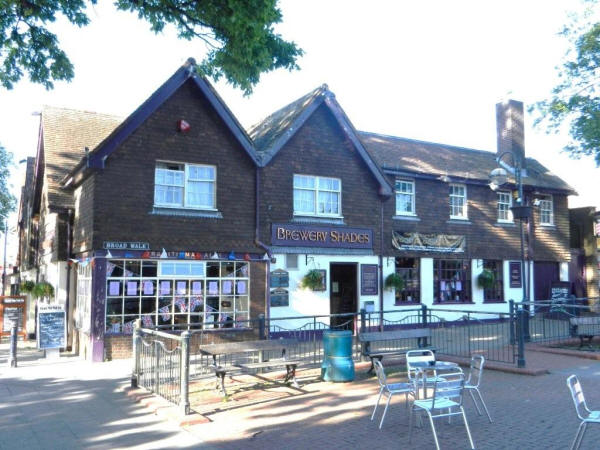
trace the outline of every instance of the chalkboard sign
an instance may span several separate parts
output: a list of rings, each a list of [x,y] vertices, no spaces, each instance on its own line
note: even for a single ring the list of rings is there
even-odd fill
[[[65,326],[66,322],[65,311],[63,305],[40,305],[38,308],[38,321],[37,325],[38,349],[66,348]]]
[[[3,313],[3,330],[7,330],[10,331],[12,326],[12,321],[17,321],[18,324],[17,331],[22,331],[22,321],[23,309],[19,307],[6,307],[5,305]]]
[[[374,264],[361,264],[361,295],[378,295],[378,266]]]
[[[26,319],[25,315],[26,299],[24,296],[7,296],[5,297],[0,297],[0,327],[1,325],[0,335],[10,335],[13,320],[17,320],[17,333],[25,338],[26,332]]]
[[[522,288],[522,276],[521,261],[509,261],[510,288]]]
[[[289,287],[289,274],[286,270],[278,269],[270,272],[270,287],[277,288],[282,288]]]
[[[549,311],[554,319],[566,319],[574,314],[571,308],[565,308],[569,304],[571,284],[568,282],[552,282],[550,290],[550,295],[551,305]]]
[[[270,296],[270,303],[271,307],[289,306],[289,294],[288,290],[284,289],[276,289],[271,291]]]

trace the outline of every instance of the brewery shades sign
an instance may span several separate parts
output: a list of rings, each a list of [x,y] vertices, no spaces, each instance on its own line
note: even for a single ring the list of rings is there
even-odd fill
[[[272,245],[283,246],[342,248],[373,249],[373,234],[371,229],[364,229],[345,227],[338,227],[318,226],[298,224],[272,224],[272,230],[271,241]]]
[[[416,232],[404,232],[404,233],[392,231],[392,244],[396,249],[414,251],[425,251],[449,253],[460,253],[465,251],[466,241],[465,236],[455,235],[433,234],[424,234]]]

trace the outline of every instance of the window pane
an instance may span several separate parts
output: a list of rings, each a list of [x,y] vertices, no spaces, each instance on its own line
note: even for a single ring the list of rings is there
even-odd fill
[[[319,213],[324,214],[339,214],[339,210],[338,195],[340,194],[329,192],[319,192]]]
[[[338,179],[330,178],[319,178],[319,189],[328,190],[339,190],[339,181]]]
[[[210,182],[202,182],[190,181],[187,186],[188,190],[188,196],[187,200],[189,206],[203,207],[207,207],[211,208],[214,207],[214,184]]]
[[[294,175],[294,187],[297,188],[315,188],[315,179],[314,177],[299,175]]]
[[[298,213],[315,213],[314,192],[306,190],[294,189],[294,211]]]

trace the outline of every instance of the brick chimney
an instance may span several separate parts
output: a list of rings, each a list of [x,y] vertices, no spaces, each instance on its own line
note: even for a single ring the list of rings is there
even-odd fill
[[[512,152],[517,160],[521,163],[521,167],[525,169],[524,131],[524,108],[522,102],[514,100],[507,100],[496,105],[497,139],[497,154],[498,156],[507,151]],[[507,156],[504,161],[511,165],[514,163]]]

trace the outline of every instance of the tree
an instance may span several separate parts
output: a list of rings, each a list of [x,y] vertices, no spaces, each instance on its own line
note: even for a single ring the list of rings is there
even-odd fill
[[[234,86],[240,88],[247,94],[251,93],[261,74],[278,68],[297,69],[296,59],[304,53],[292,42],[287,42],[274,32],[273,25],[282,21],[282,16],[275,0],[208,0],[198,1],[176,0],[146,0],[140,1],[114,0],[117,10],[135,12],[139,18],[149,22],[152,31],[159,34],[168,23],[176,26],[178,37],[188,40],[198,38],[204,41],[209,51],[198,67],[202,73],[216,80],[222,76]],[[74,25],[82,27],[91,23],[86,11],[86,6],[96,4],[98,0],[51,0],[40,2],[29,0],[7,0],[0,3],[0,48],[0,83],[9,90],[27,72],[31,81],[52,89],[55,81],[63,80],[70,81],[74,75],[74,68],[66,54],[60,47],[57,36],[46,27],[60,15],[64,16]]]
[[[6,221],[9,214],[15,207],[15,198],[9,191],[9,184],[8,182],[10,175],[9,167],[13,165],[12,154],[6,151],[0,143],[0,229],[2,232],[6,232],[5,227]]]
[[[600,23],[589,20],[590,9],[584,17],[575,17],[572,24],[566,26],[562,34],[570,40],[573,47],[566,55],[559,74],[561,81],[552,91],[552,95],[550,99],[539,102],[530,109],[537,111],[538,115],[534,123],[536,126],[544,122],[548,132],[558,132],[563,125],[569,126],[569,131],[572,141],[565,146],[564,150],[576,159],[582,156],[592,156],[595,160],[596,166],[600,167],[600,98],[598,94],[600,78]],[[595,0],[590,3],[595,4]]]

